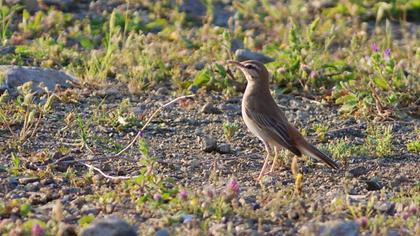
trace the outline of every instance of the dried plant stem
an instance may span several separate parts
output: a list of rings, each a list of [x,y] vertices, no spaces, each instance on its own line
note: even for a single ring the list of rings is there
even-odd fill
[[[138,177],[139,176],[112,176],[105,173],[100,169],[92,165],[79,161],[79,163],[86,166],[87,167],[92,169],[96,171],[106,178],[115,180],[122,179],[130,179]]]
[[[137,134],[133,139],[126,147],[116,154],[117,157],[129,149],[137,140],[141,135],[142,133],[149,124],[154,117],[161,111],[165,108],[176,102],[180,100],[194,97],[196,95],[188,95],[184,96],[178,97],[167,103],[158,108],[149,118]]]

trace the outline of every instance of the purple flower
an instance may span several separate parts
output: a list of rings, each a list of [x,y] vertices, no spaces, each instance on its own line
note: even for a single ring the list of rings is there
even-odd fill
[[[386,48],[388,49],[385,49],[384,53],[384,57],[386,58],[390,58],[391,53],[391,49],[390,48]]]
[[[314,71],[311,71],[310,76],[308,76],[312,79],[315,79],[319,78],[319,74],[316,70],[312,70]]]
[[[156,202],[157,201],[161,200],[161,195],[159,193],[155,193],[153,196],[153,198]]]
[[[45,235],[45,232],[39,224],[34,224],[32,227],[31,231],[31,235],[34,236],[41,236]]]
[[[184,201],[188,199],[188,195],[187,191],[183,190],[181,192],[180,190],[179,197],[180,199]]]
[[[415,214],[418,212],[418,208],[415,206],[411,206],[408,210],[409,213],[413,215],[417,215]]]
[[[356,223],[360,225],[362,227],[367,227],[368,225],[368,218],[364,216],[356,219]]]
[[[227,184],[226,189],[227,187],[227,190],[236,194],[240,193],[239,192],[239,185],[236,179],[237,178],[232,178]]]
[[[374,52],[378,52],[379,50],[379,49],[376,43],[372,43],[371,46],[371,50]]]
[[[212,198],[214,197],[214,191],[212,187],[208,187],[203,190],[205,191],[203,191],[206,196],[211,199]]]

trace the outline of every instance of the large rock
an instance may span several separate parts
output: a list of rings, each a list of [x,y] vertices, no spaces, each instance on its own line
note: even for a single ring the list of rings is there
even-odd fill
[[[78,79],[64,72],[53,69],[49,69],[34,67],[20,66],[4,65],[0,65],[0,79],[0,87],[0,91],[12,89],[13,90],[27,82],[32,81],[33,85],[33,91],[40,92],[44,91],[39,87],[41,81],[51,92],[58,85],[64,88],[71,87],[73,83],[78,83]]]
[[[136,231],[133,226],[130,225],[124,221],[115,216],[111,216],[98,220],[94,221],[93,223],[86,228],[82,230],[83,231],[79,234],[82,236],[135,236],[137,235]]]
[[[338,235],[343,236],[357,236],[359,231],[359,226],[356,222],[352,221],[345,221],[333,220],[335,221],[330,221],[323,223],[310,223],[303,226],[299,232],[301,236],[334,236]]]
[[[183,0],[183,4],[180,6],[180,10],[186,12],[187,16],[195,20],[200,19],[204,16],[205,16],[207,9],[203,1],[201,0]]]
[[[263,54],[258,52],[253,52],[247,49],[238,49],[237,51],[236,49],[235,55],[238,61],[252,60],[256,60],[261,62],[262,63],[268,63],[274,61],[274,59]]]

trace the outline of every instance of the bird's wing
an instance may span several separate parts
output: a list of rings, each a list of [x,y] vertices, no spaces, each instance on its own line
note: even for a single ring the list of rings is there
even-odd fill
[[[286,148],[295,154],[299,156],[301,155],[301,152],[296,148],[293,140],[289,133],[289,129],[288,124],[277,119],[269,115],[264,114],[256,112],[252,112],[245,108],[246,115],[255,122],[258,128],[269,134],[271,138],[275,141],[280,145]]]

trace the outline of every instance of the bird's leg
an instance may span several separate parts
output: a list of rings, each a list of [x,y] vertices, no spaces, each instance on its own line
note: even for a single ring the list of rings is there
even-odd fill
[[[270,169],[269,173],[272,173],[273,172],[277,162],[278,156],[278,149],[275,145],[274,147],[274,159]]]
[[[264,174],[265,169],[266,169],[267,164],[270,157],[271,155],[272,157],[271,148],[268,144],[264,142],[265,147],[267,154],[266,158],[265,158],[263,166],[257,179],[258,180],[260,181]]]

